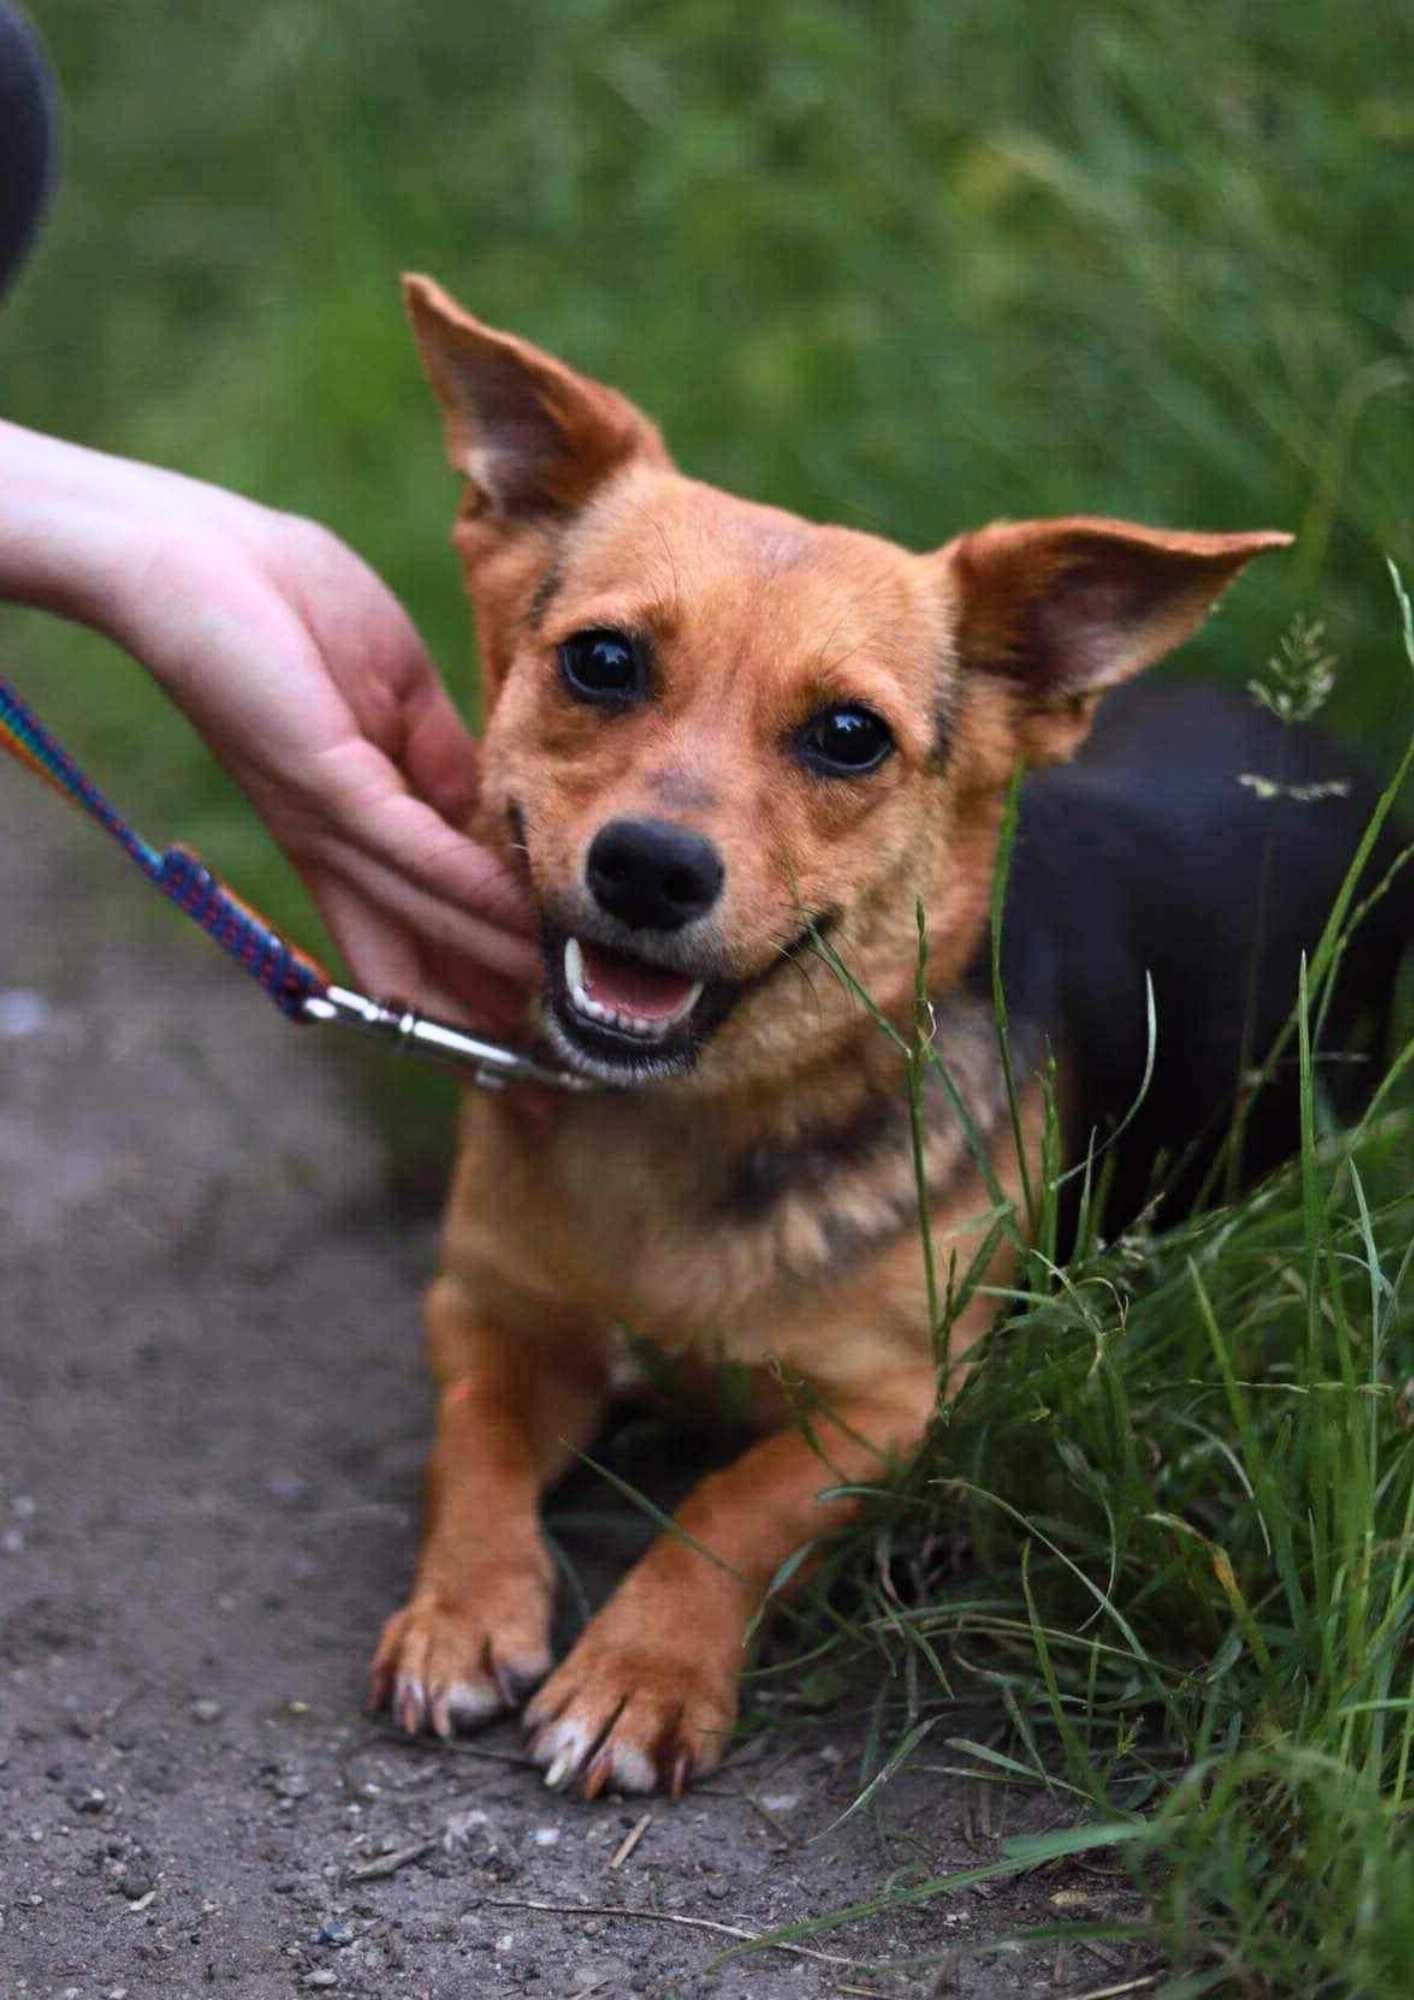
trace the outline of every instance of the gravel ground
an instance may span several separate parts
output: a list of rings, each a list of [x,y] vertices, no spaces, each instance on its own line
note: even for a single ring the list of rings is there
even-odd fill
[[[1130,1963],[1111,1945],[977,1950],[1027,1924],[1130,1911],[1116,1883],[1072,1866],[852,1925],[812,1941],[837,1961],[778,1953],[713,1966],[735,1936],[841,1906],[906,1870],[915,1878],[994,1859],[998,1833],[1055,1823],[1045,1799],[1010,1803],[932,1769],[914,1768],[841,1828],[832,1825],[857,1790],[860,1729],[836,1716],[757,1735],[684,1803],[568,1802],[543,1790],[508,1725],[449,1748],[405,1742],[359,1712],[369,1646],[408,1581],[429,1412],[419,1361],[415,1298],[432,1261],[433,1217],[395,1212],[362,1100],[335,1051],[292,1030],[76,821],[8,766],[0,779],[0,1591],[0,1995],[5,2000],[144,2000],[147,1995],[556,1996],[807,1996],[826,1993],[1085,1994],[1129,1989]],[[554,1503],[556,1532],[593,1595],[631,1555],[638,1523],[586,1474]],[[945,1969],[878,1971],[881,1962],[967,1946]]]

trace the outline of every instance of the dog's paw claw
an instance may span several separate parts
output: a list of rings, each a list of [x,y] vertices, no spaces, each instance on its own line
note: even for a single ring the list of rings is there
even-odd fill
[[[392,1706],[398,1724],[409,1736],[419,1733],[429,1712],[428,1693],[419,1681],[400,1678],[395,1687]],[[435,1710],[435,1696],[432,1705]]]
[[[548,1789],[558,1790],[572,1775],[576,1767],[576,1755],[571,1747],[564,1747],[555,1752],[551,1763],[544,1769],[544,1782]]]
[[[472,1610],[416,1599],[387,1622],[373,1663],[367,1705],[371,1713],[387,1707],[396,1725],[412,1736],[427,1730],[444,1741],[460,1731],[471,1730],[519,1704],[525,1692],[543,1678],[549,1666],[544,1602],[538,1598],[497,1629]]]
[[[527,1709],[527,1754],[543,1771],[545,1784],[555,1790],[575,1789],[588,1800],[609,1790],[632,1795],[661,1791],[678,1798],[690,1780],[714,1770],[725,1751],[735,1716],[735,1677],[729,1672],[712,1675],[693,1663],[647,1655],[640,1645],[629,1656],[586,1636]]]

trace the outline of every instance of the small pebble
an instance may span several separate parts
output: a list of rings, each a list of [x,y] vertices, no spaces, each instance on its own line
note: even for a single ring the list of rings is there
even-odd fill
[[[444,1839],[452,1847],[467,1843],[475,1830],[489,1825],[489,1814],[483,1810],[474,1808],[450,1815],[444,1830]]]
[[[90,1787],[69,1794],[69,1803],[76,1812],[91,1815],[102,1814],[107,1804],[107,1794],[97,1787]]]
[[[298,1507],[308,1503],[313,1493],[312,1482],[293,1470],[278,1470],[269,1474],[265,1481],[265,1489],[273,1499],[289,1507]]]
[[[302,1983],[306,1988],[319,1989],[329,1989],[338,1986],[338,1975],[329,1968],[320,1968],[306,1975]]]
[[[344,1947],[353,1943],[354,1934],[350,1926],[341,1921],[333,1921],[321,1925],[315,1936],[314,1943],[339,1947]]]
[[[220,1720],[224,1713],[223,1705],[215,1699],[204,1697],[191,1702],[189,1712],[194,1721],[204,1724],[209,1724]]]
[[[23,1039],[41,1032],[52,1020],[53,1010],[44,995],[31,989],[17,987],[0,990],[0,1039]]]

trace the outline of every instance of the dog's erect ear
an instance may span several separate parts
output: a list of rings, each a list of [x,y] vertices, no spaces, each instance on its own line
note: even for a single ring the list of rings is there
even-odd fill
[[[940,552],[953,584],[959,661],[964,668],[1007,681],[1020,697],[1021,751],[1035,763],[1064,759],[1083,741],[1100,696],[1162,657],[1192,634],[1246,563],[1258,553],[1288,546],[1292,538],[1284,533],[1210,534],[1162,531],[1104,518],[1071,517],[1048,521],[999,523],[957,538]]]
[[[638,455],[666,464],[667,456],[656,428],[624,398],[524,341],[482,325],[428,277],[408,275],[403,280],[405,300],[424,367],[442,407],[449,457],[454,468],[468,479],[482,510],[512,526],[573,512],[601,483]]]

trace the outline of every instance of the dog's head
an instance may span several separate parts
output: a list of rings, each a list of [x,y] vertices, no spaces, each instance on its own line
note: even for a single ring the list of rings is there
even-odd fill
[[[945,977],[971,951],[985,910],[1000,800],[1017,761],[1055,762],[1080,745],[1100,696],[1184,640],[1250,556],[1288,541],[1282,534],[1182,535],[1089,518],[993,525],[922,556],[877,538],[744,501],[680,475],[652,423],[615,392],[466,314],[428,279],[406,284],[416,341],[442,406],[452,464],[468,482],[455,533],[477,615],[489,719],[482,833],[523,846],[545,933],[544,1026],[564,1060],[605,1080],[630,1084],[683,1073],[782,1073],[801,1038],[801,995],[791,972],[816,929],[826,929],[863,984],[886,1006],[908,993],[916,960],[915,900],[924,898],[935,966]],[[847,1018],[838,996],[816,981],[810,1040]]]

